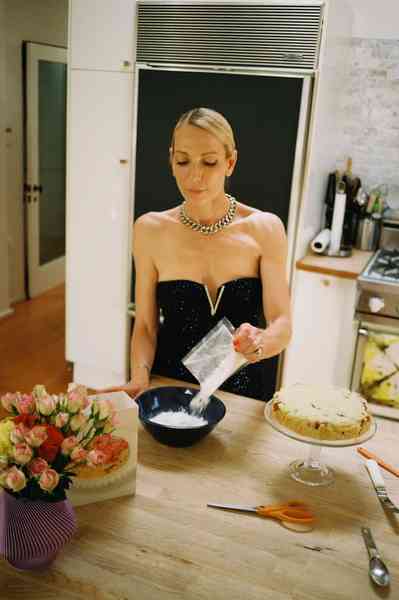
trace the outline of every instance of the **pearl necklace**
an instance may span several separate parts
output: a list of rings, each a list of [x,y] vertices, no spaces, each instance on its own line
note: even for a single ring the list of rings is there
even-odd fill
[[[237,207],[237,201],[232,195],[225,194],[229,201],[229,206],[225,215],[216,222],[209,225],[204,225],[188,216],[185,210],[186,201],[180,207],[179,214],[179,218],[182,223],[193,230],[207,235],[214,234],[223,229],[231,223],[235,215]]]

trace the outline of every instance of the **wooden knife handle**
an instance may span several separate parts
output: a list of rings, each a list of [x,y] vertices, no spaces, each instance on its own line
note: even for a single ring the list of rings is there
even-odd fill
[[[399,470],[386,463],[382,460],[376,455],[370,452],[366,449],[362,447],[358,447],[357,449],[358,453],[367,458],[367,459],[371,459],[376,461],[379,466],[380,466],[389,472],[398,477],[399,477]]]

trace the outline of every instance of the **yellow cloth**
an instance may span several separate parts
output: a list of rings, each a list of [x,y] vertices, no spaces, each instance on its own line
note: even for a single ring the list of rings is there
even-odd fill
[[[399,373],[395,373],[395,374],[375,386],[371,391],[371,395],[370,399],[381,404],[393,406],[399,408]]]
[[[399,337],[386,334],[371,335],[367,342],[364,355],[363,366],[361,376],[361,391],[367,399],[376,402],[393,406],[399,406]]]

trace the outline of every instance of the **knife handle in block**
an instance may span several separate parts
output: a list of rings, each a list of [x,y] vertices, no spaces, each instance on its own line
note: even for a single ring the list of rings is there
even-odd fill
[[[374,460],[368,459],[370,460],[366,460],[366,466],[369,472],[371,478],[375,486],[381,487],[385,487],[385,483],[382,475],[378,465]]]

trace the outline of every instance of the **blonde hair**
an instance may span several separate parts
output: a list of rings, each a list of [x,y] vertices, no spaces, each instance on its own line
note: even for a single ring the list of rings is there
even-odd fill
[[[215,136],[224,146],[226,154],[226,158],[230,158],[236,149],[236,146],[233,131],[229,123],[225,117],[212,109],[200,107],[201,108],[195,108],[183,114],[176,123],[172,136],[170,148],[171,155],[174,151],[175,134],[177,129],[183,125],[189,124],[209,132]]]

